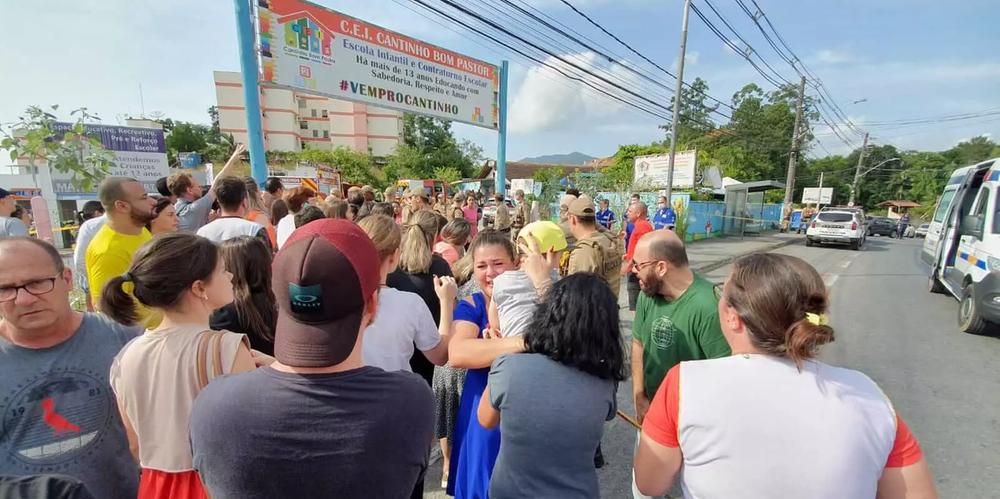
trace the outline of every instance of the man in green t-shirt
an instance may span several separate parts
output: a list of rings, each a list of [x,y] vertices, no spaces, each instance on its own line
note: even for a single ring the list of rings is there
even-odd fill
[[[642,422],[652,399],[669,370],[682,361],[724,357],[732,353],[722,333],[718,312],[718,303],[713,284],[690,269],[684,244],[674,232],[669,230],[655,230],[641,237],[635,249],[631,271],[638,276],[642,292],[639,297],[632,329],[631,366],[633,390],[637,419]],[[633,483],[633,497],[646,497],[639,494]]]
[[[673,231],[654,231],[643,237],[635,250],[633,268],[639,278],[642,291],[638,303],[633,325],[632,362],[633,391],[639,420],[643,419],[648,405],[669,369],[683,361],[722,357],[730,355],[730,349],[721,331],[714,285],[690,269],[683,243]]]

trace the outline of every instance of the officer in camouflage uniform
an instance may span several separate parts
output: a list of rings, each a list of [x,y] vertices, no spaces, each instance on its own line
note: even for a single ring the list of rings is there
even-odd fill
[[[512,240],[516,242],[520,230],[531,221],[530,207],[525,200],[525,195],[522,189],[517,189],[514,194],[515,205],[511,220],[511,234]]]
[[[586,195],[582,195],[569,203],[567,210],[568,219],[566,223],[576,240],[575,246],[570,253],[566,271],[567,275],[579,272],[593,272],[603,277],[617,298],[619,292],[621,276],[620,271],[622,255],[615,235],[610,231],[604,230],[596,221],[596,211],[592,199]]]

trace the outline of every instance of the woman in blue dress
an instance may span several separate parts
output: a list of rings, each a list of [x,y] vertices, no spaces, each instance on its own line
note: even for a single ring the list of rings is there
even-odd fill
[[[487,499],[491,474],[499,451],[500,439],[499,429],[488,430],[479,424],[476,414],[480,399],[486,386],[490,368],[495,358],[507,353],[517,353],[524,350],[523,337],[491,339],[483,338],[482,331],[488,327],[488,305],[491,298],[493,279],[504,272],[517,269],[517,252],[508,235],[492,231],[484,231],[477,235],[469,250],[473,262],[473,277],[481,291],[459,302],[455,311],[452,338],[449,348],[450,366],[468,369],[461,397],[455,431],[447,492],[459,499]]]

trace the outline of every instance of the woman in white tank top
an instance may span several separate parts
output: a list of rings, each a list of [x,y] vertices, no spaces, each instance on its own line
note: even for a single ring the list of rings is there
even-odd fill
[[[776,254],[755,254],[738,260],[719,298],[721,328],[734,354],[729,358],[684,362],[671,369],[657,393],[646,416],[634,464],[636,483],[643,495],[663,495],[682,469],[681,482],[685,497],[702,499],[733,498],[937,498],[937,491],[919,445],[880,388],[864,374],[813,360],[820,346],[833,340],[834,333],[825,316],[828,301],[824,282],[815,269],[799,258]]]
[[[197,473],[193,468],[188,427],[189,416],[195,397],[210,380],[219,375],[253,370],[254,364],[246,335],[212,331],[209,326],[210,312],[233,301],[232,275],[226,270],[217,245],[202,237],[185,233],[173,233],[156,237],[139,249],[127,273],[110,280],[102,292],[101,310],[120,323],[136,323],[135,301],[162,312],[163,318],[159,326],[130,341],[114,359],[109,379],[115,393],[132,449],[142,468],[138,498],[143,499],[190,499],[207,497]]]

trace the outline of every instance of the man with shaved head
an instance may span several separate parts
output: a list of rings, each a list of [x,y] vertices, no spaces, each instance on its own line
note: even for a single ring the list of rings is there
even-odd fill
[[[683,361],[725,357],[732,353],[721,331],[715,286],[690,268],[683,241],[671,230],[656,230],[644,235],[633,234],[633,242],[637,242],[631,261],[632,272],[637,276],[642,292],[638,300],[632,331],[631,366],[633,390],[637,419],[642,421],[657,390],[670,369]],[[633,479],[633,496],[645,497],[638,492]]]
[[[629,305],[629,310],[635,311],[640,287],[637,275],[633,268],[634,254],[639,241],[645,234],[652,232],[654,228],[648,220],[648,209],[645,203],[633,197],[633,201],[627,210],[627,220],[632,228],[628,234],[626,251],[621,269],[621,275],[627,276],[627,289]]]

